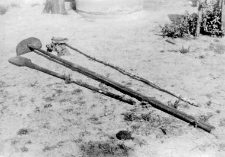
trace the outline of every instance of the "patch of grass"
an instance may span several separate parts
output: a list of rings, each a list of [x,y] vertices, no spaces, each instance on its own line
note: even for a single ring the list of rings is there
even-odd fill
[[[44,108],[48,108],[52,107],[52,104],[46,104],[45,103]]]
[[[64,92],[62,91],[64,90],[58,89],[52,89],[55,90],[56,94],[59,95]]]
[[[180,53],[185,54],[189,52],[190,52],[190,45],[188,48],[184,48],[182,45],[182,47],[179,51]]]
[[[21,95],[20,95],[18,99],[19,102],[23,101],[26,97],[27,96]]]
[[[32,104],[33,103],[35,102],[35,98],[32,97],[30,100]]]
[[[208,113],[205,115],[201,115],[197,118],[201,121],[206,122],[214,115],[212,113]]]
[[[94,115],[92,116],[88,119],[91,123],[98,125],[101,124],[100,119]]]
[[[66,141],[61,141],[56,144],[51,146],[46,146],[41,150],[44,152],[50,151],[63,146],[65,142]]]
[[[8,11],[9,7],[4,5],[0,5],[0,15],[3,15]]]
[[[220,120],[220,122],[219,126],[224,127],[225,127],[225,118],[224,118]]]
[[[83,156],[90,157],[122,157],[129,156],[129,152],[131,149],[132,148],[125,146],[127,145],[121,144],[116,144],[109,141],[104,142],[100,141],[90,141],[86,143],[83,143],[80,147],[81,151],[83,152]]]
[[[78,88],[79,89],[74,89],[71,94],[76,95],[82,93],[82,90]]]
[[[138,115],[134,114],[136,113],[131,112],[127,112],[122,114],[124,116],[124,120],[126,121],[130,121],[143,122],[152,122],[156,120],[155,118],[155,114],[154,116],[153,112],[145,113]]]
[[[57,147],[51,146],[45,146],[42,151],[45,152],[50,151],[56,148]]]
[[[19,3],[15,2],[12,2],[10,6],[13,8],[20,7]]]
[[[31,87],[37,87],[38,83],[38,81],[35,81],[31,83],[28,85]]]
[[[31,7],[35,7],[41,5],[38,3],[35,3],[31,4]]]
[[[217,43],[219,44],[215,44],[211,43],[209,47],[209,50],[213,51],[218,54],[224,54],[225,52],[225,45],[221,44]]]
[[[52,97],[44,97],[46,98],[42,98],[47,102],[50,102],[54,100],[54,98]]]
[[[161,133],[162,131],[164,135],[174,135],[176,136],[181,135],[183,134],[182,127],[182,123],[180,123],[175,119],[173,118],[161,117],[157,114],[152,111],[152,112],[147,113],[137,114],[130,112],[123,114],[124,116],[124,120],[127,121],[132,122],[131,128],[133,133],[138,134],[142,134],[140,135],[147,136],[153,134],[157,133],[155,132]]]
[[[17,133],[17,135],[25,135],[29,134],[29,130],[27,129],[20,129]]]
[[[140,121],[141,119],[142,118],[136,115],[132,112],[127,112],[122,114],[124,116],[124,120],[127,121],[131,121],[129,122],[136,121]]]
[[[25,147],[20,148],[21,152],[28,152],[29,151],[27,147],[23,146]]]
[[[72,101],[71,100],[71,98],[68,99],[66,98],[59,100],[59,103],[64,103]]]

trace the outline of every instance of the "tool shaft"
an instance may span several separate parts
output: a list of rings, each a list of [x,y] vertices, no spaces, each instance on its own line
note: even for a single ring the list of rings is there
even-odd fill
[[[187,114],[176,109],[165,105],[161,102],[153,98],[143,95],[140,93],[124,86],[99,74],[98,74],[83,67],[63,59],[56,56],[45,51],[44,50],[33,47],[31,46],[33,45],[27,45],[36,50],[37,50],[45,55],[50,57],[57,61],[62,62],[59,64],[61,64],[70,69],[74,71],[76,71],[82,74],[95,80],[103,83],[123,93],[135,98],[140,101],[144,101],[147,102],[155,108],[156,108],[171,115],[184,121],[194,125],[208,132],[211,132],[212,129],[214,129],[214,127],[203,122],[196,121],[194,117]]]

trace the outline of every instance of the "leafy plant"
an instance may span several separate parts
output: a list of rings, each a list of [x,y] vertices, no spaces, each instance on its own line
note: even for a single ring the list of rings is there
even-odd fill
[[[198,15],[195,13],[192,14],[186,13],[183,15],[176,18],[178,18],[177,20],[173,20],[171,24],[166,24],[161,30],[163,36],[165,36],[175,38],[180,38],[191,35],[195,36],[195,34],[197,26]],[[222,23],[221,14],[222,16],[221,9],[217,7],[216,8],[209,10],[211,9],[205,9],[203,13],[201,26],[200,27],[200,33],[204,35],[219,36],[223,36],[224,34],[224,32],[222,28]]]
[[[190,45],[188,48],[184,48],[182,45],[182,47],[179,51],[181,52],[179,53],[185,54],[189,52],[190,50]]]
[[[174,38],[183,37],[190,35],[194,35],[196,30],[197,23],[197,19],[198,17],[196,13],[191,14],[185,13],[185,15],[177,17],[179,19],[172,21],[172,24],[167,24],[163,27],[162,28],[161,33],[162,31],[163,36],[166,36]]]
[[[223,36],[224,34],[222,27],[222,17],[221,19],[222,14],[222,10],[220,8],[216,8],[212,10],[207,10],[203,15],[203,19],[200,31],[202,35],[203,34],[214,36]]]

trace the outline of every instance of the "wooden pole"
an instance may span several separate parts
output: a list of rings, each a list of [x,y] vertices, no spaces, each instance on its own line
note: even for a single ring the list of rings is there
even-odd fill
[[[73,83],[83,87],[89,89],[93,91],[107,96],[118,100],[129,104],[132,105],[136,104],[135,103],[135,101],[131,99],[129,99],[119,95],[106,91],[102,90],[91,85],[85,83],[79,80],[75,80],[69,77],[55,72],[44,68],[37,65],[31,62],[31,60],[20,56],[18,56],[9,59],[9,62],[17,66],[24,67],[22,66],[28,67],[32,69],[34,69],[42,72],[60,79],[65,80],[66,83]]]
[[[202,3],[200,0],[198,8],[198,18],[197,22],[196,35],[195,33],[196,37],[198,37],[200,33],[200,29],[202,20],[202,16],[203,10]]]
[[[65,44],[65,45],[73,50],[74,50],[88,58],[99,63],[112,68],[118,71],[123,74],[128,76],[134,79],[144,83],[160,91],[168,94],[177,98],[182,101],[194,106],[198,107],[199,106],[192,101],[186,98],[185,98],[178,94],[176,94],[168,90],[162,88],[155,84],[151,81],[147,80],[146,79],[139,76],[135,74],[133,74],[119,67],[113,65],[109,63],[105,62],[93,57],[88,55],[73,47],[66,43]]]
[[[222,15],[221,19],[221,23],[222,27],[221,25],[222,30],[225,30],[225,0],[220,0],[221,10],[222,10],[222,14],[221,17]]]
[[[124,94],[128,95],[137,99],[137,100],[149,103],[151,106],[162,111],[191,124],[204,130],[210,133],[214,128],[214,127],[203,122],[197,121],[194,117],[176,109],[168,106],[159,101],[154,98],[149,97],[142,94],[136,91],[126,87],[118,83],[92,71],[88,69],[66,60],[58,57],[41,49],[36,48],[36,47],[30,44],[27,46],[36,51],[36,50],[46,56],[47,59],[51,58],[53,62],[55,60],[58,64],[60,61],[60,64],[72,70],[80,73],[99,82],[101,82],[119,91]]]
[[[46,0],[45,7],[43,11],[45,13],[60,14],[66,14],[65,7],[65,0]]]

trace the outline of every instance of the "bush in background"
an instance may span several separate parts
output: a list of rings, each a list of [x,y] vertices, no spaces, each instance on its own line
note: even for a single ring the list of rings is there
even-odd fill
[[[167,24],[163,27],[162,28],[161,33],[162,31],[163,36],[166,36],[174,38],[183,37],[190,35],[194,35],[196,30],[198,15],[195,13],[191,14],[185,13],[185,15],[178,15],[176,18],[178,19],[173,19],[172,22],[172,24]]]
[[[195,34],[197,26],[198,15],[195,13],[191,14],[185,13],[184,15],[180,16],[179,16],[177,20],[172,20],[172,23],[170,24],[166,24],[161,30],[163,36],[165,36],[175,38],[180,38],[191,35],[195,36]],[[224,34],[224,32],[222,28],[222,17],[221,19],[222,12],[220,8],[216,8],[212,10],[207,10],[204,12],[203,13],[202,21],[200,29],[200,33],[204,35],[217,36],[223,36]]]
[[[206,11],[203,15],[203,20],[200,31],[201,34],[215,36],[223,36],[224,34],[224,32],[222,26],[222,10],[219,8],[214,8],[216,9]]]

